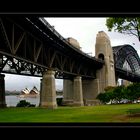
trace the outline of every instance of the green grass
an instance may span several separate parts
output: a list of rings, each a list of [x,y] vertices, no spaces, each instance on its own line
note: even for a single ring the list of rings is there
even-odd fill
[[[127,112],[128,112],[129,109],[138,109],[140,108],[140,104],[122,104],[120,105],[106,105],[94,106],[74,107],[58,107],[57,109],[51,110],[44,108],[37,108],[39,107],[33,108],[20,108],[22,107],[16,108],[8,108],[0,109],[0,123],[3,122],[15,122],[19,123],[26,122],[32,122],[34,123],[39,122],[43,122],[47,123],[52,122],[56,123],[59,122],[63,123],[64,122],[75,122],[73,123],[82,122],[87,122],[85,123],[92,122],[108,122],[106,123],[115,122],[140,122],[140,117],[130,117]]]

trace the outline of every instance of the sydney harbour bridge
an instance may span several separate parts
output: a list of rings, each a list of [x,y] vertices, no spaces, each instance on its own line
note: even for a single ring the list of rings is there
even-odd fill
[[[21,75],[42,77],[40,98],[40,106],[44,106],[50,108],[57,108],[56,102],[55,79],[63,79],[64,88],[64,100],[65,104],[83,105],[83,100],[89,101],[93,104],[97,103],[95,99],[98,94],[103,91],[105,87],[110,86],[115,86],[118,78],[121,78],[133,82],[140,82],[140,59],[136,50],[132,46],[128,44],[116,46],[111,46],[110,41],[107,35],[102,30],[98,33],[96,38],[95,53],[95,58],[85,53],[66,39],[61,36],[44,18],[36,17],[24,17],[10,16],[8,17],[0,17],[0,73],[5,73]],[[5,87],[4,74],[0,74],[0,106],[5,106]]]

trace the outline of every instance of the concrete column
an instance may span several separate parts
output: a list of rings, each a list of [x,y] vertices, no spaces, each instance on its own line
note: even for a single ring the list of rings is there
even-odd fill
[[[82,81],[80,76],[78,76],[74,78],[74,104],[72,105],[77,106],[83,106],[84,105],[83,101],[83,97],[82,86]]]
[[[97,95],[100,93],[99,80],[100,79],[95,79],[93,80],[83,80],[82,83],[83,91],[84,105],[89,106],[95,105],[99,105],[100,103],[100,101],[96,99]]]
[[[41,94],[42,96],[42,79],[40,79],[40,97],[39,106],[41,106],[42,98]]]
[[[73,95],[74,91],[73,86],[73,81],[71,80],[65,80],[67,79],[63,80],[63,97],[64,95],[63,101],[63,105],[72,105],[73,103],[73,97],[74,93]]]
[[[100,92],[104,92],[104,90],[107,85],[106,84],[107,82],[105,76],[105,66],[103,66],[103,68],[99,70],[96,71],[97,80],[98,78],[99,80],[99,84]]]
[[[56,95],[55,81],[55,77],[54,76],[55,72],[51,70],[46,70],[48,71],[44,72],[42,82],[41,90],[40,97],[41,95],[40,100],[41,98],[40,102],[40,106],[42,107],[44,107],[48,108],[53,109],[57,108]]]
[[[3,108],[1,107],[6,107],[5,94],[5,80],[4,79],[5,75],[1,74],[0,75],[0,107]]]

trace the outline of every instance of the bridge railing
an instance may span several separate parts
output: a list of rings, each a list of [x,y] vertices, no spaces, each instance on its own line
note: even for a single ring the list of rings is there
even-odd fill
[[[40,17],[39,19],[43,24],[44,22],[45,27],[46,26],[59,38],[66,44],[70,47],[76,51],[77,51],[83,55],[91,59],[95,59],[94,60],[96,59],[96,61],[104,63],[102,60],[98,60],[94,57],[90,55],[87,53],[86,53],[79,49],[70,44],[67,40],[54,29],[54,27],[49,24],[44,18]]]

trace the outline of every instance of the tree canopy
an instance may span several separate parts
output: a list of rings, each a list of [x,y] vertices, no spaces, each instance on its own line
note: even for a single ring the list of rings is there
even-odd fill
[[[140,18],[122,18],[114,17],[116,18],[109,17],[111,18],[107,18],[106,21],[106,25],[108,29],[108,31],[112,31],[114,28],[114,31],[117,31],[121,33],[132,35],[136,36],[140,42]]]

